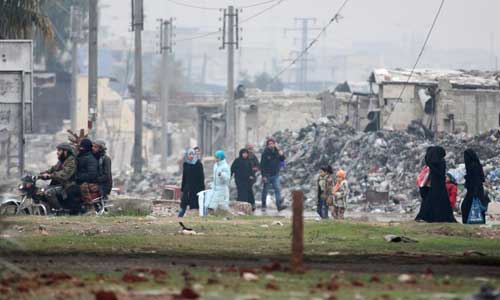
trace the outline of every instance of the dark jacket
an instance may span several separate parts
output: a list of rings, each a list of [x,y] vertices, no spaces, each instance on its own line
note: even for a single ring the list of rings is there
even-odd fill
[[[183,165],[183,171],[181,188],[182,194],[181,203],[181,207],[185,208],[189,205],[190,209],[198,208],[198,198],[197,194],[205,189],[205,183],[204,172],[202,163],[199,160],[195,165],[185,162]]]
[[[86,151],[84,152],[80,152],[77,157],[77,166],[76,181],[78,184],[87,183],[97,183],[98,173],[98,161],[90,151]]]
[[[263,153],[261,159],[261,172],[263,177],[270,177],[274,176],[279,175],[280,169],[280,162],[286,161],[285,160],[285,156],[283,155],[279,155],[279,151],[276,148],[272,149],[266,148]]]
[[[254,154],[256,153],[249,153],[249,154],[248,158],[251,164],[252,169],[254,172],[258,172],[260,169],[260,163],[258,157]]]
[[[66,189],[75,183],[74,178],[75,180],[75,175],[77,168],[77,163],[75,158],[71,153],[68,157],[61,161],[61,160],[54,166],[45,172],[52,175],[51,176],[52,179],[50,185],[54,186],[57,185],[61,185],[65,189]]]
[[[240,151],[240,156],[235,160],[231,166],[231,175],[234,176],[237,186],[251,186],[255,179],[255,173],[252,168],[252,162],[249,158],[245,159],[242,156],[242,151]]]
[[[109,195],[111,191],[113,186],[112,169],[112,163],[110,157],[104,153],[99,153],[96,158],[98,161],[98,173],[97,182],[101,187],[102,193],[105,195]]]

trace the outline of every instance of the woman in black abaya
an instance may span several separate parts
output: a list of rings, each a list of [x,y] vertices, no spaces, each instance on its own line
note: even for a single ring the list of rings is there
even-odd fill
[[[484,190],[483,184],[485,180],[485,176],[478,155],[471,149],[467,149],[464,153],[464,160],[466,168],[465,185],[467,192],[461,206],[462,216],[463,223],[466,224],[469,216],[473,200],[473,198],[478,197],[484,207],[487,207],[489,200],[486,196]],[[483,212],[483,218],[485,221],[485,212]]]
[[[425,159],[426,164],[430,170],[430,188],[422,203],[419,214],[417,215],[416,220],[422,220],[428,222],[456,222],[445,185],[446,175],[446,163],[444,158],[446,154],[445,150],[439,146],[435,146],[428,149]]]

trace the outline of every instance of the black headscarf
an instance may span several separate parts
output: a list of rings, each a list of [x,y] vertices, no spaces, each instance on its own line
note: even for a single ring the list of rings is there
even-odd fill
[[[480,177],[481,182],[485,182],[485,177],[483,169],[483,167],[477,154],[474,150],[470,149],[468,149],[464,151],[464,160],[466,168],[466,172],[470,174],[473,174],[474,169]]]
[[[82,139],[80,142],[79,146],[80,148],[80,152],[83,153],[88,152],[92,150],[92,141],[89,139]]]

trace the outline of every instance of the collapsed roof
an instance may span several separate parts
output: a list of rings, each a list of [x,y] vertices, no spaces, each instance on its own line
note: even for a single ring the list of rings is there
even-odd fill
[[[411,71],[410,69],[396,69],[390,70],[381,68],[383,69],[375,69],[370,76],[369,81],[378,84],[389,84],[387,83],[403,84],[408,82],[412,84],[433,85],[437,85],[439,80],[449,80],[453,88],[472,89],[487,89],[500,90],[500,85],[499,79],[500,77],[500,73],[492,72],[453,70],[427,69],[416,69],[411,76],[410,80],[408,81]]]

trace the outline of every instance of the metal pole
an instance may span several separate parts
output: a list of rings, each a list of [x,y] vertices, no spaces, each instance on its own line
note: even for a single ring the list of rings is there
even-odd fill
[[[88,129],[93,131],[95,133],[97,129],[95,125],[97,110],[98,84],[98,14],[98,0],[89,0],[89,56],[88,79]]]
[[[308,53],[305,51],[307,47],[309,41],[308,34],[309,30],[308,27],[308,23],[309,19],[304,19],[302,24],[302,50],[300,51],[303,51],[304,55],[301,60],[301,80],[300,84],[303,91],[306,89],[307,82],[308,64]]]
[[[172,19],[169,21],[161,21],[161,41],[162,65],[161,71],[162,75],[161,94],[160,110],[161,120],[161,168],[166,172],[167,168],[168,148],[168,105],[170,93],[171,75],[170,55],[172,38],[171,34],[172,30]]]
[[[80,10],[73,6],[71,6],[71,37],[72,47],[71,51],[72,57],[72,76],[70,111],[71,129],[76,130],[77,125],[76,121],[77,109],[77,77],[79,72],[78,63],[78,43],[82,40],[81,33],[81,19],[82,15]]]
[[[18,152],[19,160],[19,173],[22,177],[24,172],[25,156],[25,117],[26,119],[25,112],[25,73],[21,71],[21,89],[20,93],[21,97],[21,108],[20,112],[21,116],[20,124],[19,147],[19,154]]]
[[[142,0],[132,0],[133,24],[133,28],[135,32],[135,125],[134,145],[132,162],[134,170],[134,174],[137,175],[142,173],[143,160],[142,153],[142,131],[143,127],[142,90],[142,41],[143,19]]]
[[[233,6],[229,6],[227,15],[228,19],[227,32],[228,41],[227,43],[228,47],[227,68],[228,66],[227,75],[227,95],[228,99],[227,104],[226,129],[226,144],[228,155],[228,157],[233,158],[236,152],[236,133],[235,114],[234,91],[234,47],[235,43],[234,38],[234,18],[235,14]]]

